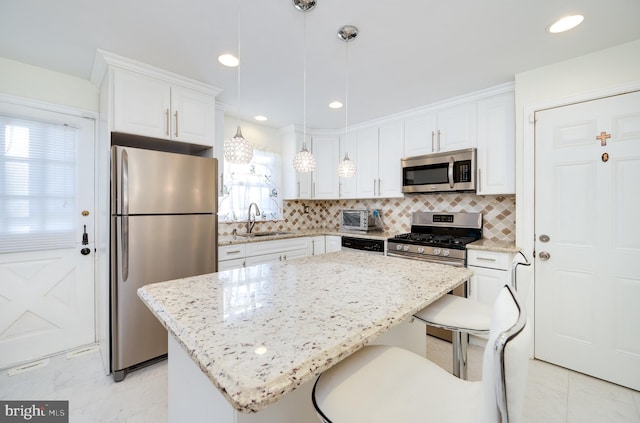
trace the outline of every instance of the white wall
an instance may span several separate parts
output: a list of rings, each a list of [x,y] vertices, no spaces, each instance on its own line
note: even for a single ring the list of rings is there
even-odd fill
[[[522,73],[515,76],[516,119],[516,244],[523,249],[528,259],[533,261],[532,255],[534,244],[534,168],[535,140],[534,123],[530,120],[535,111],[593,99],[634,90],[640,90],[640,40],[628,43],[594,53]],[[533,266],[519,270],[519,283],[524,289],[530,322],[534,321],[534,287],[535,261]]]
[[[279,129],[264,125],[242,120],[240,120],[240,125],[243,136],[256,149],[278,153],[282,153],[282,144],[281,135]],[[232,116],[224,115],[224,136],[223,140],[215,140],[218,142],[231,138],[235,135],[238,123],[236,116]]]
[[[99,112],[99,90],[87,80],[41,68],[0,57],[0,93],[18,97],[26,98],[68,107],[84,111]]]

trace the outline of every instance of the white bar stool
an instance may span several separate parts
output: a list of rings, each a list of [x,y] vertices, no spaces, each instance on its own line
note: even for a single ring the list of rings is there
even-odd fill
[[[312,401],[319,418],[326,423],[378,423],[399,422],[404,423],[430,421],[442,423],[476,422],[491,423],[518,423],[521,418],[525,395],[529,350],[532,336],[526,324],[526,313],[512,288],[506,284],[497,297],[493,309],[489,339],[483,358],[483,380],[476,382],[466,381],[455,377],[424,357],[400,348],[382,345],[367,346],[348,357],[320,375],[313,388]]]
[[[414,317],[428,325],[452,331],[452,356],[453,374],[462,379],[467,380],[467,357],[468,335],[487,335],[489,332],[491,319],[492,307],[467,298],[448,294],[416,313]],[[517,265],[529,266],[530,264],[522,252],[513,258],[511,269],[511,285],[517,292]],[[525,260],[522,262],[520,256]]]

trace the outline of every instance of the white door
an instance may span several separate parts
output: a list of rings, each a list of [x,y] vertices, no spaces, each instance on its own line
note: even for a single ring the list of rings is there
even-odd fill
[[[638,390],[640,381],[640,235],[640,92],[636,92],[549,110],[537,113],[536,133],[535,248],[536,253],[535,290],[535,354],[537,358]]]
[[[11,366],[80,346],[95,342],[94,305],[94,127],[93,120],[4,103],[0,103],[0,368]],[[85,225],[87,244],[82,244]],[[82,248],[87,248],[88,255],[81,254]]]

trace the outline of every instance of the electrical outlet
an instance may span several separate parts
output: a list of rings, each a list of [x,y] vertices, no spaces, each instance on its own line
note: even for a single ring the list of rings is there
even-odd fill
[[[310,207],[307,205],[302,206],[304,207],[304,213],[307,214],[310,212]]]

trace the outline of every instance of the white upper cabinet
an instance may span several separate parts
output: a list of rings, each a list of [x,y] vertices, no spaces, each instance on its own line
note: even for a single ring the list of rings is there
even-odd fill
[[[357,156],[356,135],[355,133],[350,133],[348,134],[344,134],[340,136],[340,150],[339,161],[343,160],[345,156],[348,152],[349,158],[357,166],[356,160]],[[339,177],[340,184],[339,189],[339,198],[350,199],[357,198],[357,185],[356,183],[357,179],[355,175],[352,177]],[[356,175],[358,170],[356,169]]]
[[[402,121],[398,121],[383,125],[379,129],[379,147],[378,170],[378,196],[386,198],[399,197],[403,197],[402,190],[402,178],[401,159],[404,155],[404,126]]]
[[[339,177],[337,172],[340,150],[340,138],[337,136],[315,136],[313,140],[313,153],[316,160],[316,169],[313,175],[312,198],[319,199],[335,199],[339,197]]]
[[[312,172],[304,173],[296,172],[293,166],[293,160],[296,154],[302,150],[303,143],[304,132],[292,124],[281,129],[282,149],[282,191],[284,199],[312,199]],[[307,149],[312,152],[312,147],[309,136],[307,136]]]
[[[425,113],[405,119],[405,147],[405,154],[407,157],[423,155],[431,153],[435,151],[435,141],[437,130],[437,113]]]
[[[403,122],[399,121],[385,124],[379,127],[364,128],[358,131],[356,140],[357,158],[356,162],[357,168],[356,178],[357,192],[357,198],[402,197],[401,159],[404,151],[403,138],[404,127]]]
[[[477,169],[477,193],[481,195],[498,194],[515,194],[515,127],[514,96],[513,92],[509,92],[478,101],[478,143],[477,158],[478,162]]]
[[[378,171],[378,141],[379,131],[377,127],[359,129],[356,136],[356,143],[357,155],[356,162],[357,170],[356,174],[357,198],[372,198],[377,197]]]
[[[476,102],[469,102],[433,111],[426,112],[405,119],[405,156],[409,157],[433,153],[476,147]]]
[[[166,139],[170,139],[170,121],[171,93],[170,88],[165,82],[136,73],[117,69],[114,73],[113,92],[113,123],[112,130],[116,132],[128,133]]]
[[[175,85],[170,84],[165,81],[141,74],[117,68],[114,72],[113,87],[113,131],[210,146],[214,146],[215,136],[215,96]]]
[[[215,98],[211,95],[177,86],[171,86],[172,133],[171,138],[175,140],[198,144],[213,145],[215,138]]]

